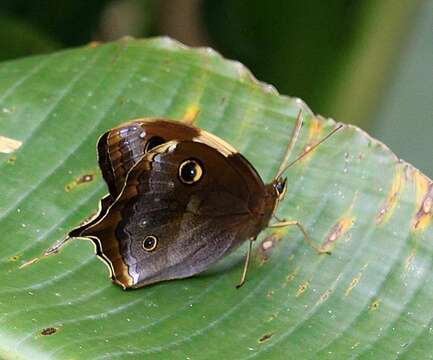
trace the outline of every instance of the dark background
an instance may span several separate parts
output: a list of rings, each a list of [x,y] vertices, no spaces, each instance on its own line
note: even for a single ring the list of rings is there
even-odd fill
[[[211,46],[227,57],[241,61],[250,68],[258,79],[273,84],[281,93],[302,98],[316,112],[343,122],[357,124],[383,141],[399,156],[419,167],[429,175],[433,174],[433,0],[332,0],[328,1],[256,0],[75,0],[0,0],[0,61],[77,46],[94,41],[110,41],[126,35],[141,37],[167,35],[193,46]]]

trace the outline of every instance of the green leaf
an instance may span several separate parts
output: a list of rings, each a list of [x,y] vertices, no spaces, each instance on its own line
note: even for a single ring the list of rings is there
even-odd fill
[[[413,167],[398,159],[383,145],[355,127],[347,126],[288,171],[288,192],[278,211],[278,217],[302,221],[313,241],[333,251],[331,256],[319,255],[303,241],[302,234],[295,228],[263,232],[258,241],[246,284],[239,291],[234,288],[240,277],[245,246],[203,274],[189,279],[168,282],[133,291],[124,291],[109,282],[107,268],[94,256],[91,244],[85,241],[73,241],[61,253],[23,267],[95,210],[106,188],[97,169],[95,143],[102,132],[124,121],[140,117],[159,116],[181,119],[198,109],[197,125],[218,135],[237,147],[256,167],[264,180],[271,181],[283,157],[296,116],[301,108],[306,121],[294,150],[297,155],[329,132],[336,123],[316,116],[299,100],[278,95],[270,86],[258,83],[240,63],[225,60],[209,49],[188,49],[168,39],[128,40],[3,63],[0,67],[0,148],[4,152],[23,144],[13,153],[0,153],[0,230],[2,234],[0,253],[0,356],[4,358],[110,358],[195,359],[220,357],[277,359],[286,358],[425,358],[430,355],[433,342],[432,221],[433,186],[431,181]],[[88,183],[79,180],[90,174],[93,180]]]

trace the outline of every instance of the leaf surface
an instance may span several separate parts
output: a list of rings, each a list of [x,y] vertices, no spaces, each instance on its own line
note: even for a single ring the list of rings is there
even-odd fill
[[[146,40],[127,40],[2,63],[0,67],[0,144],[6,139],[15,141],[15,149],[0,154],[0,229],[2,236],[0,251],[0,356],[7,358],[97,359],[108,358],[196,359],[222,357],[235,359],[330,358],[428,358],[432,347],[433,288],[432,277],[432,182],[417,170],[397,158],[383,145],[354,126],[346,127],[288,171],[288,194],[278,210],[279,218],[300,220],[314,241],[333,252],[331,256],[321,256],[303,242],[302,234],[295,228],[263,232],[259,238],[246,284],[239,291],[234,288],[241,274],[245,246],[199,276],[188,279],[163,283],[134,291],[123,291],[109,281],[107,268],[94,256],[91,242],[73,241],[59,254],[23,267],[26,262],[36,257],[94,211],[106,190],[97,167],[95,144],[100,134],[121,122],[139,117],[160,116],[181,120],[199,111],[195,124],[228,141],[247,157],[266,181],[271,181],[284,155],[289,137],[299,110],[303,109],[305,123],[294,150],[294,156],[315,143],[335,126],[334,121],[315,116],[300,100],[279,95],[272,87],[258,82],[241,64],[223,59],[210,49],[188,49],[166,38]],[[85,175],[91,175],[92,181],[82,181]]]

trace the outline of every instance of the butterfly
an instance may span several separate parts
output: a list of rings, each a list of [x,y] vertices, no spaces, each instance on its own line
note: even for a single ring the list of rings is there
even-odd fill
[[[110,192],[101,201],[99,211],[92,219],[72,230],[65,239],[48,250],[45,254],[49,255],[56,252],[71,238],[86,238],[94,243],[97,255],[108,265],[112,280],[124,288],[136,288],[167,280],[190,277],[205,270],[245,242],[250,241],[239,286],[245,282],[253,242],[265,227],[298,226],[304,235],[305,240],[313,246],[303,226],[297,221],[281,221],[269,224],[286,191],[286,180],[283,176],[286,169],[321,143],[342,127],[338,126],[323,139],[302,154],[290,164],[286,165],[296,137],[302,125],[302,118],[300,113],[281,166],[272,182],[265,184],[251,163],[232,146],[215,135],[191,125],[162,118],[149,118],[130,121],[108,131],[101,136],[97,146],[99,167]]]

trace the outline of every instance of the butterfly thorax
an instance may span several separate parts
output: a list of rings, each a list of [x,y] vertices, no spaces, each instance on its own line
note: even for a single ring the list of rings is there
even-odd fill
[[[278,206],[279,202],[282,201],[286,191],[286,178],[278,178],[274,179],[271,183],[264,185],[264,195],[262,204],[261,213],[256,216],[258,220],[257,225],[257,233],[258,233],[268,226],[269,223]]]
[[[264,185],[264,193],[263,200],[261,206],[260,213],[255,214],[255,218],[257,219],[256,228],[257,234],[261,232],[265,228],[267,227],[276,208],[278,204],[279,199],[278,194],[275,189],[274,183]]]

